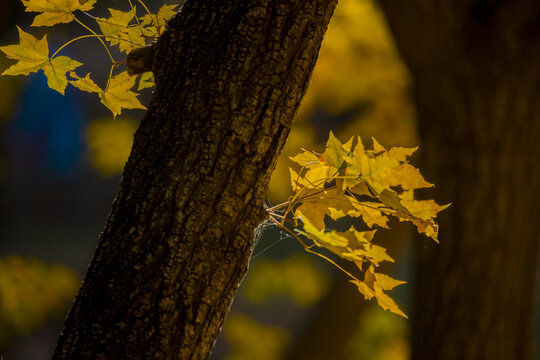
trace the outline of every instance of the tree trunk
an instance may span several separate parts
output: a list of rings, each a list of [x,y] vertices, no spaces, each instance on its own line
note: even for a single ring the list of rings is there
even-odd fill
[[[451,1],[417,0],[406,2],[381,0],[403,57],[408,64],[415,80],[415,96],[420,124],[425,173],[427,179],[437,184],[437,194],[443,202],[453,202],[452,206],[440,215],[440,245],[421,243],[418,254],[416,309],[413,328],[413,359],[461,359],[466,360],[527,359],[531,357],[531,336],[535,277],[540,231],[539,213],[540,183],[540,103],[537,98],[540,91],[540,2],[523,0],[510,2],[485,0]]]
[[[306,90],[324,33],[337,0],[278,1],[274,0],[227,1],[214,0],[202,1],[188,0],[180,12],[168,23],[168,28],[154,47],[153,60],[156,83],[155,94],[136,134],[132,151],[124,172],[119,191],[97,249],[59,340],[53,359],[207,359],[238,286],[248,267],[254,229],[264,216],[263,201],[269,178],[288,133],[293,117]]]

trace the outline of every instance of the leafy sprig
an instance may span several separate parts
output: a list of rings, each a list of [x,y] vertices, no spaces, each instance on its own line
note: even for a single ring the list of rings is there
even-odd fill
[[[384,292],[404,283],[376,271],[380,263],[386,261],[394,262],[393,258],[388,255],[385,248],[373,243],[374,234],[381,228],[387,228],[390,216],[416,225],[417,231],[437,241],[438,227],[436,220],[437,213],[445,209],[448,205],[440,206],[432,200],[415,200],[414,189],[433,187],[423,177],[417,169],[408,163],[407,159],[417,148],[395,147],[387,150],[373,138],[373,150],[366,150],[359,137],[353,137],[343,145],[331,132],[324,151],[320,154],[306,150],[290,159],[300,166],[299,172],[290,167],[291,183],[294,193],[287,202],[267,209],[271,220],[298,240],[306,251],[326,259],[348,275],[366,299],[375,298],[382,308],[406,317],[393,300]],[[324,218],[339,220],[350,216],[356,224],[361,222],[371,230],[361,231],[354,225],[346,231],[328,230]],[[325,248],[339,257],[355,264],[362,277],[353,274],[337,264],[334,260],[319,252],[319,248]]]
[[[163,5],[156,14],[151,13],[142,0],[136,1],[144,11],[142,15],[138,15],[136,7],[131,0],[128,0],[130,8],[127,12],[109,8],[110,17],[106,18],[95,17],[88,13],[94,6],[97,0],[21,0],[27,12],[37,12],[32,27],[51,26],[74,21],[87,30],[90,34],[80,36],[68,41],[50,55],[47,35],[39,39],[17,27],[19,32],[19,44],[0,47],[0,51],[17,62],[4,71],[1,75],[25,75],[42,70],[47,78],[49,87],[64,95],[66,87],[71,84],[80,90],[98,94],[101,101],[115,116],[121,113],[122,109],[145,108],[137,98],[137,91],[154,86],[152,73],[145,73],[140,76],[138,87],[136,91],[131,91],[139,75],[131,77],[126,70],[115,74],[116,68],[126,60],[115,61],[110,48],[116,46],[121,53],[129,54],[132,50],[141,47],[154,40],[164,31],[166,22],[173,16],[178,5]],[[111,64],[109,75],[106,85],[102,88],[93,81],[88,73],[81,77],[74,71],[84,64],[67,56],[58,55],[65,47],[76,41],[95,37],[105,50]],[[96,23],[98,29],[94,30],[78,17],[81,13]]]

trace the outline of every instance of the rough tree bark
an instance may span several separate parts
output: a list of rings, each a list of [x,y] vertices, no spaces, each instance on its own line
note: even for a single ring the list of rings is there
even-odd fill
[[[264,216],[263,199],[270,175],[289,131],[292,119],[307,87],[323,36],[337,0],[306,0],[194,1],[188,0],[179,14],[173,18],[153,49],[153,60],[156,83],[155,93],[147,112],[135,136],[134,145],[106,226],[81,288],[66,322],[54,355],[54,359],[204,359],[208,357],[237,288],[246,271],[251,251],[253,231]]]
[[[441,202],[453,202],[453,206],[440,215],[440,245],[423,243],[419,250],[417,300],[413,331],[413,359],[448,359],[527,359],[531,357],[531,334],[535,277],[540,231],[540,216],[538,200],[540,196],[540,167],[537,162],[540,151],[540,65],[540,2],[524,0],[514,1],[476,0],[452,1],[417,0],[405,2],[381,0],[403,56],[415,78],[415,95],[420,123],[425,173],[427,178],[436,183]]]

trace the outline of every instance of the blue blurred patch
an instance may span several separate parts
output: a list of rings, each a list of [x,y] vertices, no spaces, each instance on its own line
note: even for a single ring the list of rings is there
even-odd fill
[[[66,97],[48,88],[46,76],[41,71],[36,75],[28,77],[27,86],[22,95],[21,104],[18,111],[7,128],[9,143],[15,145],[16,149],[12,149],[27,162],[43,169],[63,174],[71,172],[76,166],[84,149],[83,134],[83,117],[84,113],[79,96],[72,86],[66,87]]]

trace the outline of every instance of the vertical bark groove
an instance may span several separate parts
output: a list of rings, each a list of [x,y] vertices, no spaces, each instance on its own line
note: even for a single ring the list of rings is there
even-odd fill
[[[271,172],[290,129],[292,119],[306,90],[324,33],[337,0],[278,1],[274,0],[214,1],[188,1],[169,23],[168,28],[153,48],[153,63],[156,82],[155,94],[136,134],[132,151],[124,172],[119,192],[93,259],[60,338],[54,359],[107,359],[111,358],[204,359],[208,357],[239,283],[246,272],[251,251],[253,231],[264,215],[262,204]]]

